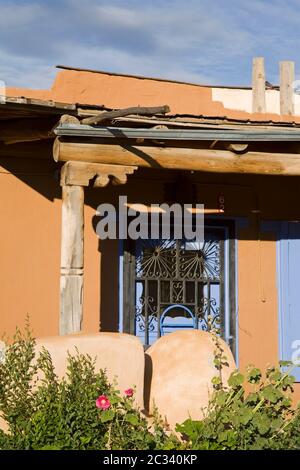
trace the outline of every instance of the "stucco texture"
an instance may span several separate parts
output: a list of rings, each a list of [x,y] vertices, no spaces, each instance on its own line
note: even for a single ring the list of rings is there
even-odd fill
[[[110,382],[115,381],[122,394],[127,388],[136,387],[135,400],[138,406],[142,409],[144,408],[143,390],[144,388],[144,353],[142,345],[138,339],[132,335],[117,333],[99,333],[94,335],[72,335],[37,338],[36,351],[39,352],[44,347],[50,354],[52,358],[56,373],[60,378],[65,375],[67,368],[67,359],[68,353],[75,356],[78,350],[82,354],[87,354],[95,359],[95,370],[105,369]]]
[[[214,353],[217,349],[213,336],[209,333],[197,330],[187,330],[173,333],[162,337],[153,344],[146,352],[146,389],[148,389],[148,406],[150,415],[156,405],[160,413],[172,428],[178,423],[182,422],[190,416],[194,419],[203,419],[203,412],[208,403],[209,397],[213,391],[212,378],[220,375],[214,364],[215,355]],[[236,369],[236,365],[228,345],[224,341],[219,340],[220,347],[228,365],[224,365],[221,371],[222,381],[226,386],[229,375]]]

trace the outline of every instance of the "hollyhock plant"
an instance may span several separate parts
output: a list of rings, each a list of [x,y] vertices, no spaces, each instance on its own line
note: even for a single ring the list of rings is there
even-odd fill
[[[125,390],[124,393],[126,396],[127,397],[132,397],[134,393],[134,390],[131,388],[129,388]]]
[[[102,410],[106,410],[110,408],[111,404],[109,399],[104,395],[102,395],[98,397],[96,401],[96,407]]]

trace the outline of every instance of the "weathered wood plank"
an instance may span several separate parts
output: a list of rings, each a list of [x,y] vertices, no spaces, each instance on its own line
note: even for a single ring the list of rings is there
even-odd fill
[[[64,269],[83,268],[83,223],[84,189],[80,186],[68,186],[66,185],[62,187],[62,236],[61,259],[61,267]]]
[[[257,113],[266,113],[265,85],[265,78],[264,57],[257,57],[253,59],[252,78],[252,112]]]
[[[83,275],[63,275],[61,278],[60,288],[61,292],[61,305],[60,326],[59,330],[61,335],[76,333],[81,331],[83,304]]]
[[[65,334],[79,332],[81,328],[83,309],[82,297],[83,281],[84,251],[83,241],[84,217],[84,189],[80,186],[70,186],[64,185],[62,188],[62,226],[61,249],[61,283],[60,281],[61,297],[60,330],[60,334]]]
[[[239,155],[227,150],[168,147],[169,148],[145,146],[127,146],[77,142],[62,142],[57,138],[54,148],[54,160],[59,161],[80,161],[120,165],[129,165],[141,167],[176,169],[223,173],[240,173],[282,175],[300,175],[300,154],[256,152],[249,152]]]
[[[281,61],[280,64],[280,113],[283,115],[294,115],[294,98],[293,83],[295,79],[295,66],[294,62],[290,61]]]
[[[118,117],[122,117],[134,114],[135,115],[141,115],[145,116],[147,115],[152,116],[158,114],[164,114],[170,112],[169,106],[165,105],[164,106],[150,107],[132,107],[113,111],[103,112],[94,116],[87,118],[85,118],[80,122],[85,125],[98,124],[101,122],[111,120]]]

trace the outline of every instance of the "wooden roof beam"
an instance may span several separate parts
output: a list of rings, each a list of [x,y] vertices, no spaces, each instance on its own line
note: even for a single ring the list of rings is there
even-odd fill
[[[55,161],[76,161],[151,168],[191,170],[207,172],[226,173],[277,175],[300,175],[300,154],[258,152],[250,151],[240,155],[228,150],[224,150],[189,148],[144,146],[124,144],[104,144],[91,141],[79,142],[64,141],[57,137],[54,144],[53,155]]]

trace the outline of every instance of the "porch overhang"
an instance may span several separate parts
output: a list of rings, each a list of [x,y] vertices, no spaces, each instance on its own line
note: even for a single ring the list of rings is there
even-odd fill
[[[207,172],[273,175],[300,175],[300,128],[249,128],[232,128],[216,126],[193,129],[171,129],[160,126],[152,128],[97,127],[83,125],[79,124],[67,123],[60,124],[54,131],[57,136],[54,143],[53,154],[54,160],[64,162],[71,161],[152,168],[161,168]]]
[[[53,157],[56,162],[65,162],[62,168],[61,176],[63,212],[62,218],[61,277],[61,301],[60,330],[61,334],[80,331],[83,312],[82,298],[84,269],[83,260],[84,187],[89,185],[90,180],[94,180],[94,187],[105,187],[111,180],[113,184],[125,184],[129,175],[139,168],[199,171],[205,172],[274,175],[300,175],[300,128],[280,126],[235,126],[205,125],[198,127],[191,124],[184,128],[170,128],[167,121],[162,125],[155,125],[155,119],[146,127],[133,127],[119,127],[112,122],[110,126],[94,126],[81,124],[76,118],[65,116],[54,130],[56,137],[53,148]]]

